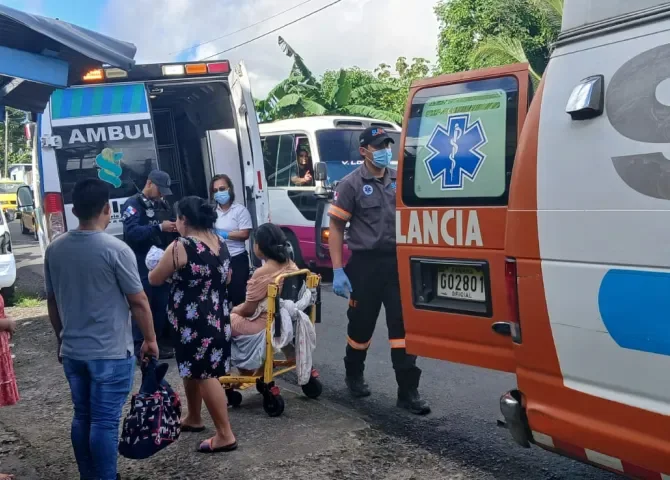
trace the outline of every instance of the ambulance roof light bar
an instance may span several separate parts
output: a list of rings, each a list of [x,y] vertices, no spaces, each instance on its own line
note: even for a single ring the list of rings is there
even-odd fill
[[[143,80],[147,75],[154,79],[156,74],[166,77],[178,76],[205,75],[230,74],[231,68],[229,61],[225,60],[224,61],[200,63],[169,64],[139,65],[129,74],[129,72],[118,68],[107,67],[90,70],[82,78],[83,83],[98,83],[106,80],[119,80],[124,78]]]

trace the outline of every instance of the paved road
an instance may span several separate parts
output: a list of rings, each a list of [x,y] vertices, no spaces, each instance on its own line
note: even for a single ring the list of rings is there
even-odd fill
[[[20,223],[16,220],[10,223],[10,232],[12,239],[12,244],[17,264],[17,290],[25,295],[44,297],[43,267],[41,250],[38,242],[34,239],[32,234],[28,235],[21,234]]]
[[[613,480],[619,477],[535,448],[527,450],[516,445],[507,431],[495,426],[499,416],[498,399],[501,393],[515,386],[515,376],[450,363],[423,359],[419,362],[423,371],[422,392],[433,407],[433,414],[425,418],[412,417],[395,408],[395,385],[383,315],[380,321],[368,356],[367,378],[374,395],[362,401],[354,401],[347,395],[343,382],[344,369],[342,362],[346,324],[346,302],[333,294],[330,285],[325,285],[323,298],[323,322],[317,327],[318,341],[315,363],[324,384],[324,401],[336,405],[349,415],[363,419],[375,429],[403,444],[407,443],[432,453],[450,464],[462,465],[464,471],[477,472],[467,478],[522,478],[561,480],[587,479],[596,480]],[[28,237],[21,235],[16,224],[12,232],[20,272],[19,276],[24,285],[36,281],[42,284],[39,246]]]

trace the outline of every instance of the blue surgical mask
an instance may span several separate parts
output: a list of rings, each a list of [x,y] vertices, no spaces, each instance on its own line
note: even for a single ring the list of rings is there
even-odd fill
[[[214,198],[218,205],[225,205],[229,203],[230,199],[230,195],[228,191],[218,191],[214,194]]]
[[[385,168],[389,166],[391,162],[392,158],[392,151],[389,147],[385,149],[379,150],[372,152],[373,156],[372,162],[376,167],[381,168]]]

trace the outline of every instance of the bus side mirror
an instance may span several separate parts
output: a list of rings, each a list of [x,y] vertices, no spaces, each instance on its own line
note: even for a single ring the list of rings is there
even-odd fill
[[[315,166],[315,175],[314,177],[316,181],[326,181],[327,179],[327,166],[325,162],[318,162]]]
[[[327,166],[325,162],[318,162],[315,166],[315,173],[314,178],[319,184],[315,190],[315,196],[323,198],[327,197],[328,193],[327,189],[323,186],[323,182],[327,181]]]
[[[26,185],[22,185],[24,186],[19,187],[17,191],[17,201],[19,208],[34,207],[34,201],[32,192],[30,187]]]

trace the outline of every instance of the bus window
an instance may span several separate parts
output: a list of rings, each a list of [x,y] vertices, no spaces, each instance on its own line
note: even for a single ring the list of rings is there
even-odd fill
[[[305,136],[297,135],[295,138],[296,162],[292,165],[290,175],[291,187],[314,187],[314,179],[313,181],[314,172],[311,149],[308,138]],[[305,156],[306,154],[305,163],[301,160],[301,156]]]
[[[331,184],[340,180],[364,163],[359,152],[359,137],[363,129],[337,129],[321,130],[316,132],[317,144],[319,152],[320,161],[327,162],[328,168],[328,183]],[[395,143],[391,145],[393,153],[392,162],[397,162],[400,143],[400,132],[387,130],[388,135],[393,138]]]

